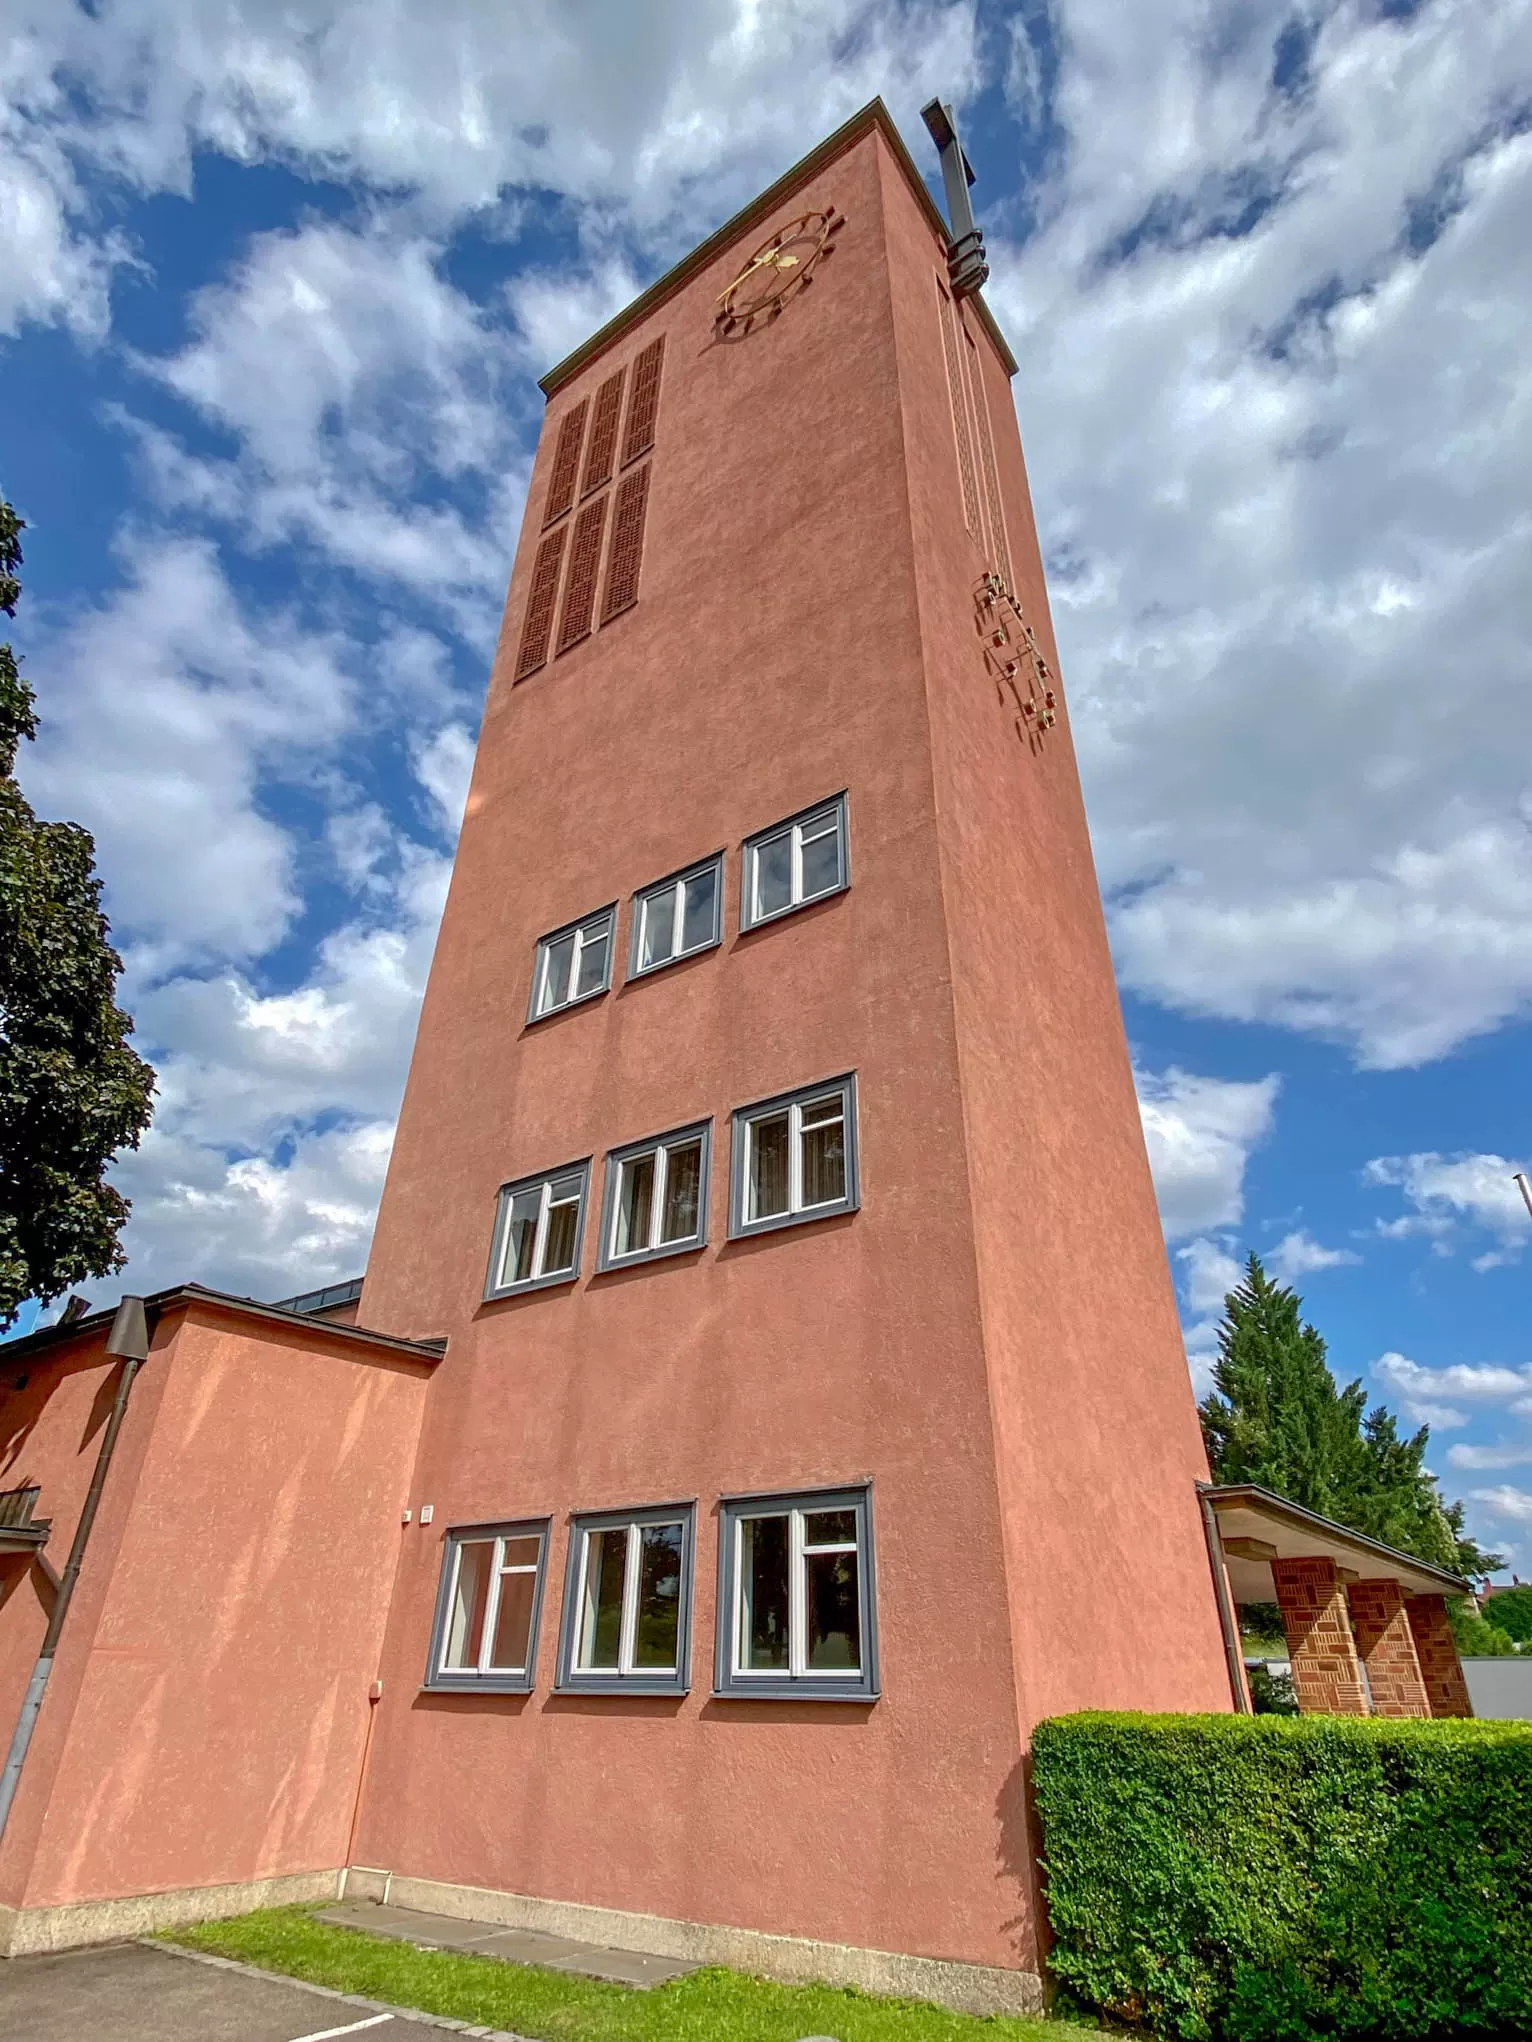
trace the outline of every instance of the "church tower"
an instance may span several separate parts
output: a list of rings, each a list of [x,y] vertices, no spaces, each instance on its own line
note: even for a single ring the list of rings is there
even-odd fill
[[[1231,1704],[1195,1484],[1206,1472],[1130,1074],[1009,385],[1016,366],[979,290],[983,256],[943,221],[881,103],[874,102],[544,378],[547,406],[459,848],[361,1305],[366,1326],[449,1341],[427,1397],[353,1861],[391,1874],[391,1899],[649,1949],[1001,2008],[1036,2002],[1039,1914],[1022,1772],[1032,1725],[1078,1707],[1221,1711]]]

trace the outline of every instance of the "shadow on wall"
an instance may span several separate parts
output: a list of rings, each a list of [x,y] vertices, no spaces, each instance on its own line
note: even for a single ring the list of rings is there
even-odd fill
[[[1009,1884],[1020,1904],[1017,1912],[1001,1921],[1002,1932],[1010,1939],[1015,1962],[1020,1969],[1041,1971],[1049,1940],[1046,1917],[1034,1898],[1040,1890],[1041,1831],[1033,1803],[1030,1757],[1022,1755],[1008,1774],[995,1803],[998,1826],[997,1879]]]

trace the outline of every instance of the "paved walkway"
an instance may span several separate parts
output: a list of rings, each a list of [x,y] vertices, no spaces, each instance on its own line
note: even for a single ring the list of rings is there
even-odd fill
[[[364,1901],[344,1901],[316,1912],[317,1920],[419,1945],[532,1965],[641,1988],[657,1985],[699,1969],[696,1964],[640,1953],[605,1948],[565,1937]]]

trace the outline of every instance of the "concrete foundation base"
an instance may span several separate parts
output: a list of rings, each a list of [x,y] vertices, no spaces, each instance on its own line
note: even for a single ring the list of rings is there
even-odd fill
[[[1044,2010],[1044,1982],[1033,1972],[854,1947],[715,1924],[697,1923],[405,1876],[372,1868],[349,1867],[341,1897],[557,1935],[605,1947],[728,1967],[788,1983],[820,1982],[853,1986],[872,1993],[920,1999],[972,2014],[1035,2014]]]
[[[339,1868],[273,1877],[267,1879],[36,1908],[0,1907],[0,1957],[56,1951],[135,1936],[186,1922],[239,1915],[262,1907],[339,1898],[343,1875]]]

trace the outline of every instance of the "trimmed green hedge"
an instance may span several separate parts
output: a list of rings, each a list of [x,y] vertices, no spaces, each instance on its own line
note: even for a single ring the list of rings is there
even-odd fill
[[[1318,2038],[1532,2035],[1532,1724],[1368,1719],[1085,1714],[1044,1721],[1033,1736],[1033,1786],[1042,1826],[1054,1977],[1095,2009],[1192,2042],[1318,2042]]]

